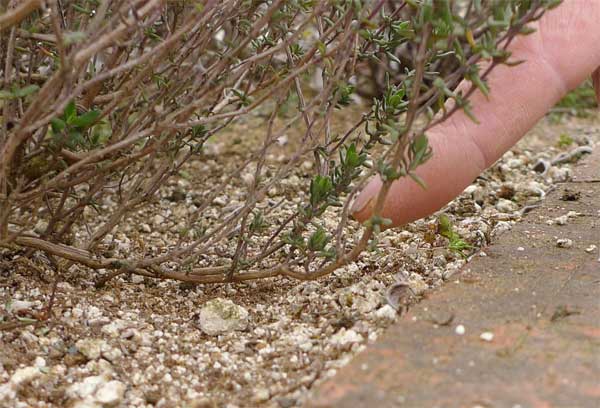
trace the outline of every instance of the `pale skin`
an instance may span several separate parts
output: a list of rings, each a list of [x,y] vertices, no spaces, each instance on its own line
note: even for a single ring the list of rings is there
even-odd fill
[[[537,22],[531,25],[537,30],[533,34],[517,38],[509,47],[515,60],[526,61],[516,67],[498,66],[488,77],[491,90],[489,98],[478,92],[472,96],[473,111],[480,124],[473,123],[461,110],[445,122],[431,129],[428,134],[434,155],[431,160],[416,170],[427,186],[425,190],[407,177],[393,183],[386,200],[381,215],[392,220],[392,226],[399,226],[431,214],[441,208],[459,194],[482,172],[497,160],[518,141],[567,93],[591,75],[598,97],[600,97],[600,12],[600,0],[565,0],[559,7],[548,12]],[[373,178],[359,195],[352,207],[352,216],[362,222],[371,216],[376,197],[382,184],[380,178]]]

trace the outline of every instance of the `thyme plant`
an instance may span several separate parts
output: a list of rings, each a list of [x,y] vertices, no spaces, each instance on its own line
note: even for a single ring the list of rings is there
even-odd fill
[[[531,33],[529,26],[560,0],[223,0],[184,1],[176,0],[1,0],[0,5],[0,247],[7,253],[29,257],[40,251],[59,272],[77,264],[101,275],[101,282],[123,273],[203,283],[213,283],[282,276],[305,280],[319,278],[358,258],[389,222],[379,215],[391,183],[404,176],[423,184],[414,171],[431,157],[426,131],[460,109],[470,114],[469,96],[476,90],[489,94],[486,77],[499,64],[515,64],[506,48],[516,36]],[[263,137],[227,177],[237,180],[243,172],[252,171],[242,206],[226,213],[213,204],[223,187],[218,185],[205,191],[176,243],[152,252],[140,250],[114,256],[105,239],[136,212],[153,204],[162,188],[190,162],[206,160],[206,148],[232,125],[259,111],[264,118]],[[366,179],[377,173],[384,181],[372,215],[358,238],[347,234],[349,204]],[[273,219],[267,192],[284,180],[297,165],[309,159],[315,164],[300,203],[287,197],[275,205],[291,214],[284,220]],[[286,160],[273,170],[265,163],[280,138],[291,129],[302,130]],[[347,115],[345,132],[332,132],[332,122],[349,109],[356,109],[353,93],[373,96],[361,117]],[[333,227],[324,221],[332,207],[341,207],[338,225]],[[307,86],[313,76],[318,75],[323,85],[315,91]],[[203,213],[222,211],[208,224]],[[363,84],[376,80],[376,89],[368,93]],[[89,212],[102,214],[97,223],[90,223]]]

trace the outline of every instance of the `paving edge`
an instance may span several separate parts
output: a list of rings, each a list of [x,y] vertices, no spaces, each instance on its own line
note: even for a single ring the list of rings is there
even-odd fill
[[[543,206],[530,214],[485,251],[488,256],[474,259],[449,283],[413,308],[386,331],[382,337],[355,358],[332,378],[315,388],[306,407],[508,407],[512,408],[575,407],[600,407],[600,255],[598,251],[586,252],[592,245],[600,246],[600,152],[597,148],[594,153],[574,169],[574,181],[562,184],[548,196]],[[549,225],[545,222],[570,211],[581,213],[565,225]],[[578,201],[562,201],[561,197],[566,189],[582,194]],[[573,247],[557,248],[559,238],[572,239]]]

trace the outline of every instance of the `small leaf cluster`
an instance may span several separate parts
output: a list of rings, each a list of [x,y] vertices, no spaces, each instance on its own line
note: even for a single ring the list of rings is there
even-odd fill
[[[0,100],[9,100],[21,98],[34,94],[39,89],[39,85],[32,84],[22,88],[12,87],[11,90],[0,90]]]
[[[443,214],[438,217],[438,233],[449,240],[448,249],[452,251],[457,253],[464,258],[466,258],[466,255],[464,251],[472,249],[472,246],[462,239],[458,233],[454,231],[454,228],[448,216]]]
[[[60,147],[64,146],[72,150],[80,148],[85,149],[90,149],[100,144],[101,141],[99,133],[92,132],[90,135],[88,131],[94,124],[100,116],[100,111],[96,110],[90,110],[79,115],[75,103],[76,102],[72,101],[67,104],[61,117],[53,118],[50,123],[53,135],[53,141],[56,147]]]

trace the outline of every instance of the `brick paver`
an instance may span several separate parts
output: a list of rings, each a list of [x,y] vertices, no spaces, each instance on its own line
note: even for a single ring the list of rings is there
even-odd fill
[[[308,405],[314,407],[492,407],[497,408],[600,407],[600,255],[597,248],[591,254],[584,250],[592,245],[600,247],[600,153],[598,150],[575,170],[575,181],[560,185],[547,199],[543,207],[534,211],[485,251],[489,256],[476,258],[450,283],[414,307],[394,325],[374,344],[370,346],[332,379],[318,387]],[[565,225],[547,225],[546,220],[562,215],[574,210],[582,214]],[[578,201],[561,201],[565,188],[582,194]],[[572,248],[557,248],[557,238],[567,238],[573,241]],[[482,340],[481,333],[493,333],[491,341]],[[457,325],[464,325],[464,335],[456,334]]]

